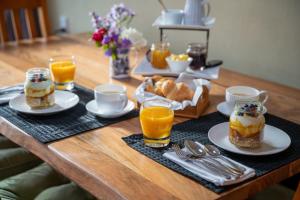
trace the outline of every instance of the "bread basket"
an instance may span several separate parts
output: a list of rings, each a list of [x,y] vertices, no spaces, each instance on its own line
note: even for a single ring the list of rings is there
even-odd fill
[[[150,78],[146,79],[136,90],[136,97],[138,102],[138,106],[140,106],[140,103],[146,100],[151,99],[156,99],[158,98],[167,100],[171,102],[175,115],[176,116],[191,118],[199,118],[203,113],[209,104],[209,96],[210,82],[202,79],[194,79],[189,76],[183,76],[185,75],[177,77],[179,78],[174,81],[178,84],[184,83],[190,87],[194,91],[194,95],[191,100],[187,100],[180,102],[171,100],[165,97],[155,94],[147,89],[154,79]],[[206,83],[207,84],[203,84],[203,82]]]

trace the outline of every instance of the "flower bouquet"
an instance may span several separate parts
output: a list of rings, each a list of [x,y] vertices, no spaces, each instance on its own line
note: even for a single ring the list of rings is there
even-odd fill
[[[100,17],[94,12],[91,13],[92,20],[93,26],[95,30],[92,35],[92,39],[95,43],[97,47],[101,47],[104,51],[106,56],[110,57],[110,77],[118,79],[125,78],[129,77],[129,57],[128,55],[131,47],[139,48],[147,45],[147,41],[143,37],[143,35],[134,28],[127,28],[135,15],[135,13],[121,3],[121,4],[113,6],[108,14],[104,17]]]

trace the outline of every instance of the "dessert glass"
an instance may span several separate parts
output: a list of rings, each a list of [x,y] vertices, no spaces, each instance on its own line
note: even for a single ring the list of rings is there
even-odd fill
[[[263,135],[265,123],[265,119],[262,113],[263,109],[263,105],[258,101],[243,101],[241,102],[237,102],[234,108],[234,110],[230,117],[229,130],[229,138],[230,142],[239,147],[256,148],[260,146],[263,139]]]
[[[50,73],[49,69],[45,68],[32,68],[34,69],[29,69],[26,73],[26,80],[24,86],[24,90],[26,98],[26,103],[33,109],[46,108],[51,106],[54,105],[55,101],[54,96],[54,91],[55,89],[53,81],[51,80]]]

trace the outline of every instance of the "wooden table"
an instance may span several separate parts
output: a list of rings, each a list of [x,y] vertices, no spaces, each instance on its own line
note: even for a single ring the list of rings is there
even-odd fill
[[[270,185],[278,182],[300,172],[300,160],[295,161],[272,172],[249,182],[242,184],[227,192],[221,194],[217,194],[202,186],[194,181],[175,172],[155,162],[126,145],[121,138],[128,135],[141,132],[138,117],[103,128],[98,129],[45,145],[40,143],[4,119],[0,119],[0,132],[13,141],[31,151],[59,171],[99,198],[104,199],[205,199],[245,199]],[[99,49],[88,43],[86,34],[77,35],[54,38],[46,44],[23,45],[18,47],[8,47],[0,50],[0,87],[23,82],[25,77],[24,73],[28,68],[47,65],[49,57],[56,54],[75,54],[78,67],[76,77],[76,82],[90,88],[102,83],[110,82],[127,85],[129,97],[133,98],[134,91],[143,78],[139,76],[134,76],[129,80],[124,81],[108,80],[108,60]],[[232,85],[250,85],[260,89],[269,91],[270,98],[266,105],[270,113],[283,117],[296,123],[300,123],[300,90],[236,73],[222,68],[219,80],[213,81],[212,85],[210,106],[205,113],[210,113],[216,111],[216,105],[224,99],[225,88]],[[187,119],[176,118],[176,123]],[[141,61],[144,52],[140,52],[139,57]]]

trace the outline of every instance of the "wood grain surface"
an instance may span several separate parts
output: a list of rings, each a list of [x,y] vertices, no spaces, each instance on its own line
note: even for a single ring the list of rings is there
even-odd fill
[[[0,132],[13,141],[29,150],[47,162],[62,173],[96,196],[100,199],[230,199],[245,199],[270,185],[278,182],[300,172],[300,160],[295,161],[261,177],[237,186],[233,189],[221,194],[217,194],[207,189],[194,181],[175,172],[155,162],[132,149],[123,142],[122,137],[141,132],[138,117],[78,135],[46,145],[40,143],[4,119],[0,119]],[[16,47],[8,47],[0,50],[0,87],[19,83],[24,81],[24,72],[28,69],[34,67],[47,67],[49,57],[59,54],[75,54],[77,67],[76,76],[76,82],[91,89],[99,84],[108,82],[126,85],[130,99],[134,100],[134,91],[144,78],[133,75],[131,79],[121,81],[108,79],[108,60],[101,51],[88,42],[87,34],[80,34],[61,37],[56,37],[47,43],[36,43],[29,45],[20,45]],[[267,104],[268,112],[300,124],[300,94],[299,90],[226,70],[221,68],[220,79],[212,82],[212,89],[210,93],[210,105],[204,114],[216,111],[216,105],[224,100],[224,95],[226,87],[234,85],[249,85],[269,92],[270,98]],[[143,58],[145,50],[139,52],[139,61]],[[180,122],[187,119],[176,117],[175,122]]]

